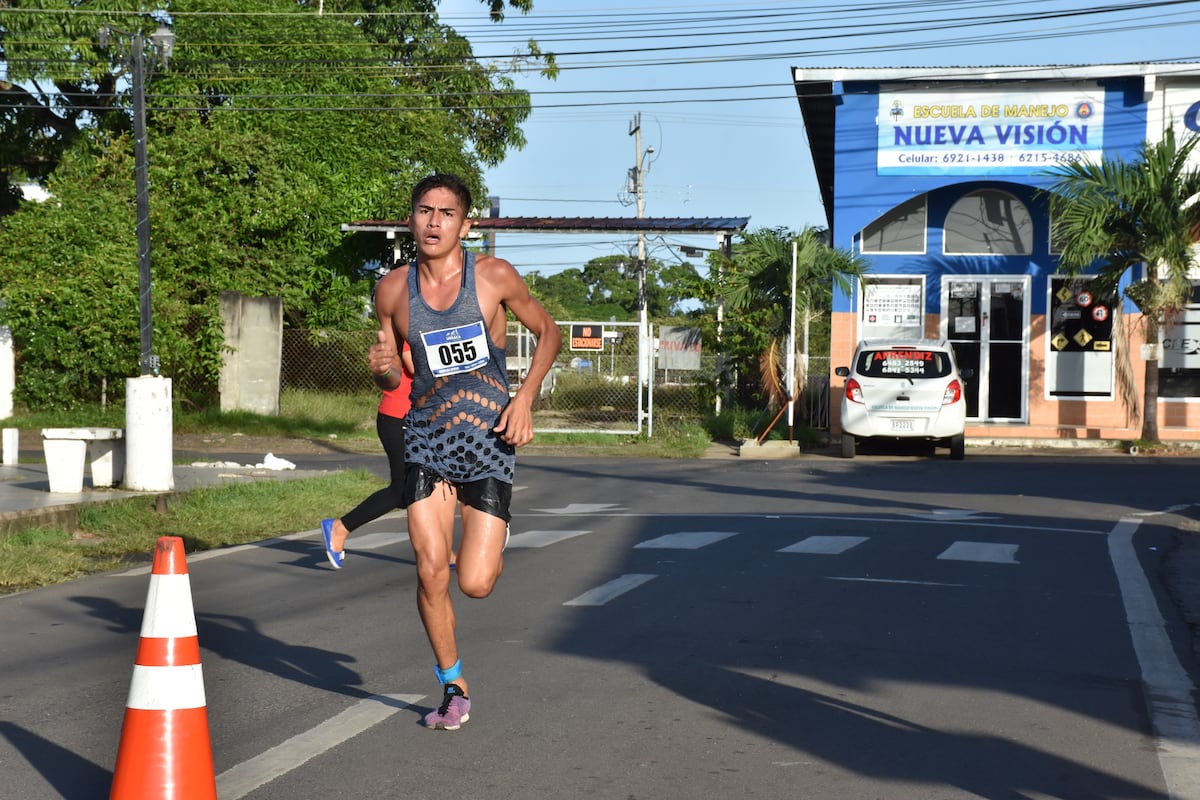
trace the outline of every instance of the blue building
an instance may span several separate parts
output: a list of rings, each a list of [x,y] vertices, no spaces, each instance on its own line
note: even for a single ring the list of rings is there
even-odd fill
[[[1200,302],[1165,329],[1158,348],[1143,348],[1136,307],[1090,291],[1088,278],[1061,275],[1045,189],[1053,182],[1052,169],[1068,162],[1112,157],[1133,160],[1144,141],[1158,141],[1168,127],[1181,139],[1200,131],[1200,64],[1156,65],[1127,64],[1087,66],[851,69],[794,69],[794,81],[833,244],[864,256],[871,262],[871,279],[833,300],[833,366],[846,363],[858,340],[889,337],[944,338],[952,342],[961,365],[974,371],[968,386],[968,437],[978,438],[1135,440],[1141,432],[1140,416],[1118,397],[1115,376],[1119,361],[1126,358],[1141,391],[1147,357],[1160,356],[1159,429],[1163,440],[1200,440]],[[1113,326],[1116,312],[1123,312],[1125,325]]]

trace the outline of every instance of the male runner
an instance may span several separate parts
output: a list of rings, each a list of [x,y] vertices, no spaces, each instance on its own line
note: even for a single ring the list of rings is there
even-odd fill
[[[508,261],[467,251],[460,245],[470,229],[471,191],[457,175],[432,175],[414,186],[409,226],[417,247],[417,261],[387,274],[377,285],[375,305],[380,327],[377,343],[370,348],[370,367],[380,389],[391,389],[399,383],[395,360],[399,342],[409,342],[414,366],[412,406],[407,419],[405,499],[408,505],[409,536],[417,558],[419,612],[436,659],[435,672],[443,688],[442,704],[424,718],[427,727],[454,731],[469,719],[470,702],[455,637],[455,615],[449,592],[449,550],[456,509],[461,505],[463,533],[457,558],[458,585],[465,595],[476,598],[489,596],[502,570],[502,552],[507,541],[516,448],[533,440],[532,403],[562,344],[559,328]],[[505,359],[506,327],[508,310],[536,337],[536,345],[522,387],[510,398]]]

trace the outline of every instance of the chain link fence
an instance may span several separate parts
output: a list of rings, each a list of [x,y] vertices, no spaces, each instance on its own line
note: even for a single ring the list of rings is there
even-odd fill
[[[652,394],[638,392],[638,323],[603,323],[600,341],[594,349],[571,349],[572,327],[581,323],[560,323],[564,344],[552,370],[543,381],[534,404],[534,424],[538,432],[590,432],[633,435],[663,425],[702,421],[720,410],[757,409],[758,388],[747,384],[754,377],[727,373],[719,385],[721,358],[716,353],[701,352],[698,370],[662,369],[656,357],[652,375]],[[379,393],[367,370],[367,350],[376,340],[376,331],[317,331],[286,329],[282,332],[281,405],[290,414],[320,414],[320,396],[361,397],[364,428],[373,428]],[[796,420],[816,430],[828,430],[830,402],[830,358],[810,357],[806,386],[795,409]],[[518,323],[508,323],[507,362],[512,392],[524,382],[534,345],[533,337]],[[195,376],[177,374],[172,376],[176,402],[193,409],[213,408],[220,402],[215,382]],[[101,398],[102,406],[117,387],[112,383]],[[763,413],[767,424],[776,410]]]
[[[352,331],[315,331],[292,329],[284,329],[282,339],[282,354],[280,384],[282,392],[297,391],[370,395],[377,403],[379,391],[371,377],[367,361],[368,348],[378,340],[376,330]],[[373,419],[375,410],[373,405],[370,412]]]
[[[634,434],[655,426],[701,421],[716,411],[720,357],[714,353],[700,353],[698,369],[664,369],[655,357],[650,394],[638,391],[638,323],[606,322],[595,331],[599,336],[573,337],[584,323],[562,322],[563,346],[553,368],[540,385],[533,408],[535,428],[540,432],[583,432]],[[373,422],[379,394],[367,370],[366,352],[375,339],[375,331],[312,331],[289,329],[283,331],[281,381],[282,393],[362,395],[364,420]],[[795,410],[797,419],[814,428],[827,429],[829,414],[829,358],[810,358],[806,387]],[[524,382],[535,345],[534,337],[518,323],[510,322],[507,338],[507,364],[512,392]],[[738,376],[726,376],[727,384],[737,380]]]

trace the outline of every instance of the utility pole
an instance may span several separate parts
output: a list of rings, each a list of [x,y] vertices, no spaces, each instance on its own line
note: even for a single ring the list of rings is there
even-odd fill
[[[139,31],[125,31],[106,25],[99,30],[97,39],[101,48],[107,48],[115,35],[129,39],[133,91],[137,253],[139,282],[140,376],[126,380],[126,411],[124,488],[136,491],[169,491],[173,489],[173,414],[171,380],[160,375],[160,359],[153,351],[151,241],[145,97],[148,74],[145,52],[151,48],[165,69],[175,44],[175,36],[168,25],[160,22],[155,32],[147,37]]]
[[[644,418],[647,422],[648,436],[652,436],[652,419],[650,411],[643,411],[642,402],[643,392],[648,396],[652,396],[649,388],[652,377],[651,364],[652,355],[650,344],[646,290],[646,246],[645,233],[639,229],[637,261],[639,321],[639,350],[638,373],[639,397],[639,423]],[[653,148],[642,149],[640,112],[633,117],[628,134],[635,137],[635,165],[629,172],[630,191],[635,195],[637,219],[644,219],[644,193],[645,157],[654,152]]]
[[[158,374],[159,368],[158,358],[153,354],[153,332],[151,292],[151,241],[146,137],[145,92],[145,38],[139,32],[132,37],[133,94],[135,162],[136,220],[137,251],[139,271],[140,353],[140,375]]]
[[[136,229],[139,283],[140,375],[157,375],[159,371],[159,358],[153,352],[153,331],[151,301],[151,243],[145,99],[147,75],[146,50],[152,48],[165,69],[175,44],[175,35],[166,24],[160,23],[157,30],[148,37],[139,32],[126,31],[110,26],[103,26],[98,33],[98,42],[102,48],[107,48],[115,35],[127,37],[130,41],[130,63],[132,74],[135,170]]]
[[[718,417],[722,411],[722,404],[727,385],[725,372],[726,368],[725,356],[723,348],[723,329],[725,304],[723,282],[724,263],[732,259],[732,234],[724,233],[719,235],[719,248],[721,256],[717,262],[717,280],[721,293],[718,298],[716,313],[717,367],[717,388],[715,402],[715,413]]]

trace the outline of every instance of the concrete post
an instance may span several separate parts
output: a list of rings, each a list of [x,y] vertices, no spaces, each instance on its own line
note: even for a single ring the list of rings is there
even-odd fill
[[[147,375],[126,379],[126,421],[125,438],[126,442],[124,488],[133,491],[169,491],[174,489],[173,468],[173,425],[172,384],[169,378]]]
[[[13,415],[14,407],[13,397],[15,386],[15,358],[12,333],[8,326],[0,327],[0,419],[7,419]]]
[[[15,428],[6,427],[2,429],[2,464],[5,466],[17,465],[19,461],[19,429]]]

